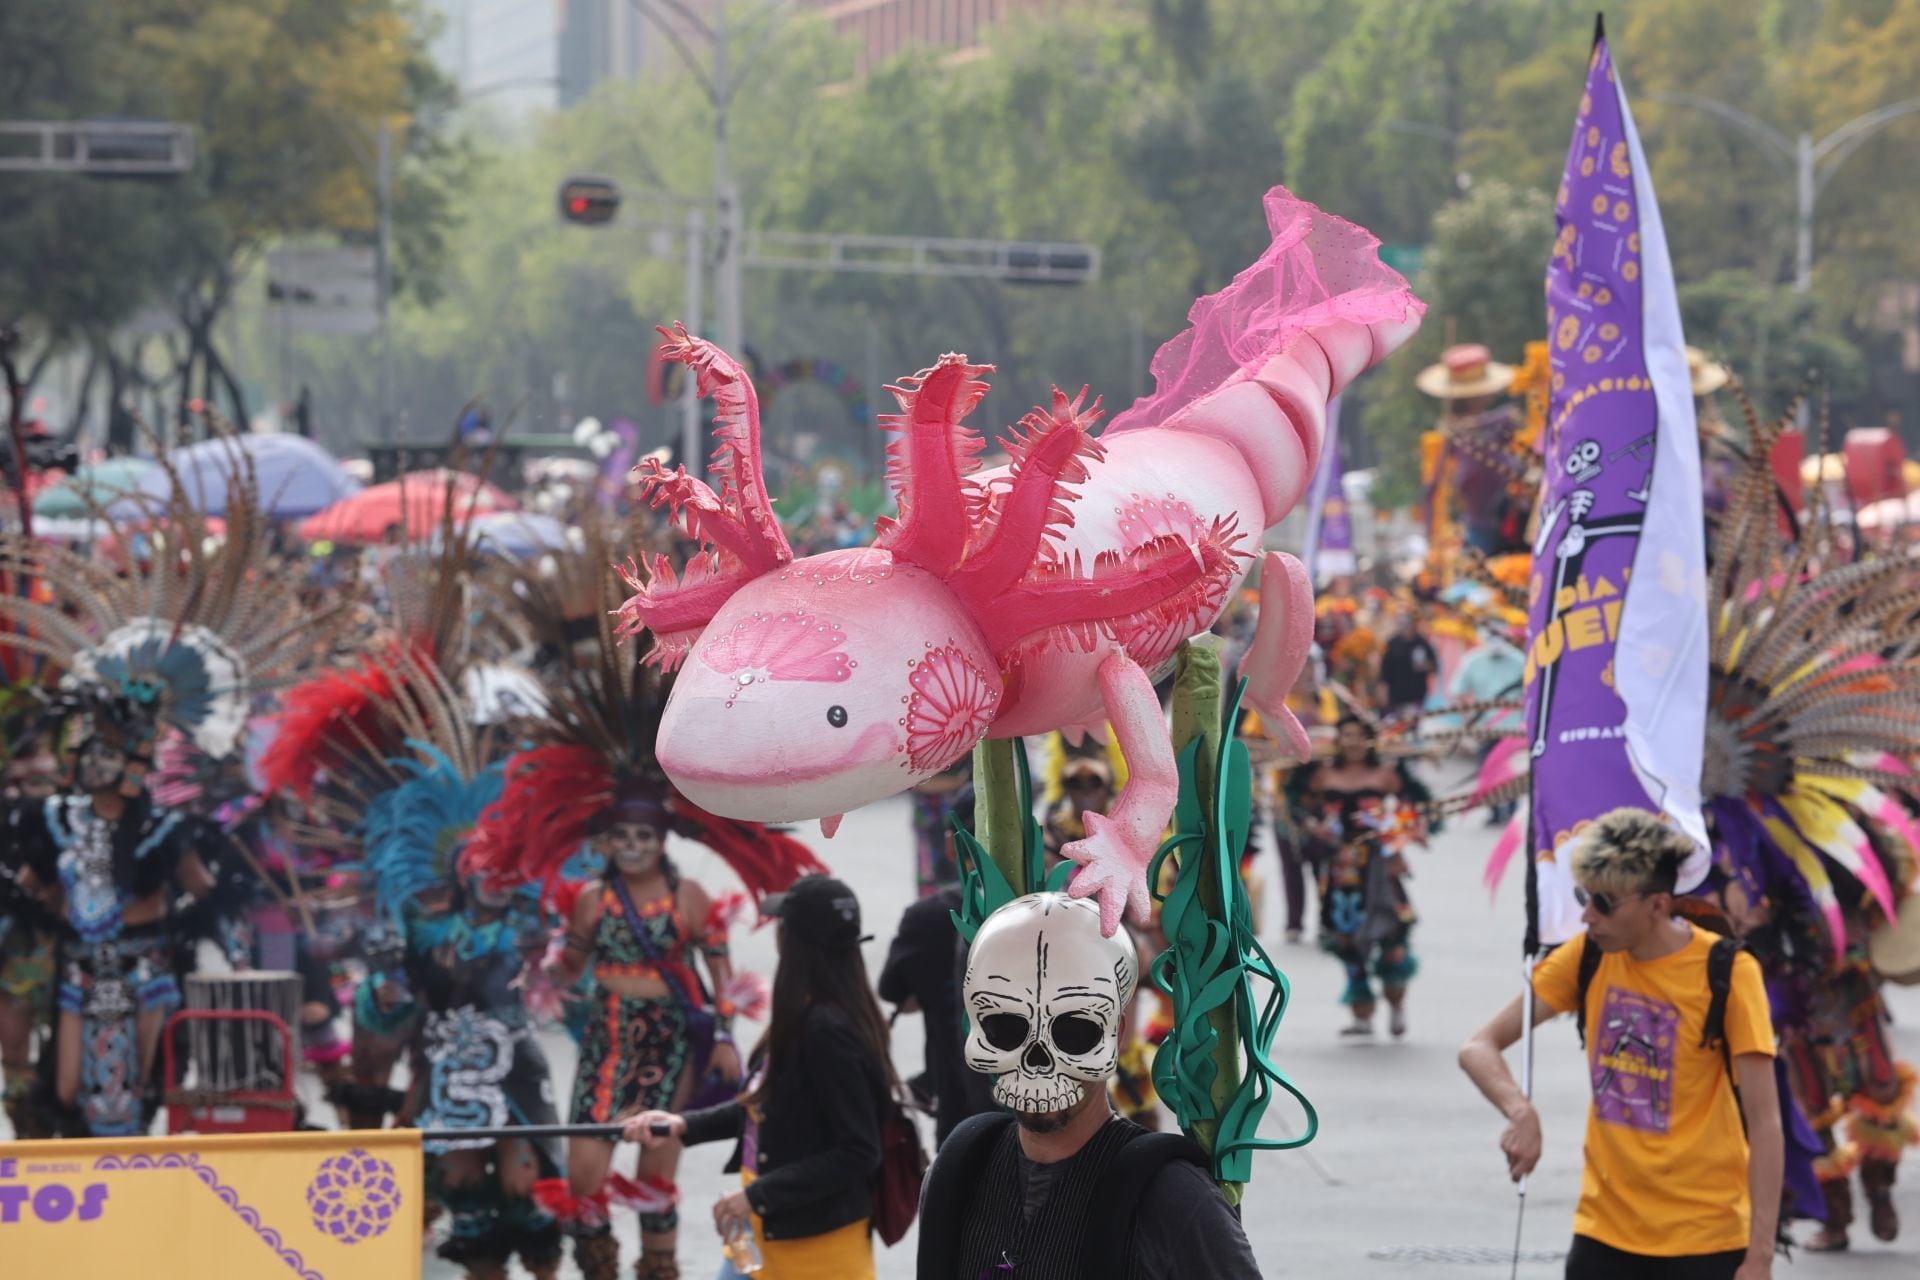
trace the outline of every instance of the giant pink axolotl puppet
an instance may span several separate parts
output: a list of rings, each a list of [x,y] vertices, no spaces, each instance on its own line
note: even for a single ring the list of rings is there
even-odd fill
[[[1114,729],[1131,774],[1109,815],[1088,815],[1087,836],[1064,851],[1079,864],[1070,892],[1098,898],[1109,935],[1123,912],[1146,918],[1145,870],[1175,805],[1176,768],[1153,684],[1183,640],[1212,626],[1260,553],[1261,537],[1296,505],[1318,461],[1328,400],[1414,332],[1423,309],[1400,276],[1379,263],[1375,238],[1276,187],[1265,200],[1273,245],[1226,289],[1194,304],[1191,327],[1155,356],[1156,391],[1095,436],[1099,407],[1058,393],[1001,442],[1011,465],[979,473],[984,438],[966,422],[992,369],[952,354],[897,386],[889,473],[900,515],[881,524],[872,546],[794,559],[765,488],[753,385],[730,356],[680,330],[668,335],[671,358],[687,363],[718,407],[713,465],[720,489],[650,461],[637,474],[656,505],[666,505],[704,550],[678,574],[663,555],[630,572],[624,625],[653,632],[652,660],[680,671],[660,726],[656,757],[682,793],[711,812],[761,822],[819,818],[829,836],[845,811],[899,792],[945,769],[983,738]],[[1297,560],[1265,554],[1256,637],[1242,666],[1250,702],[1284,745],[1304,759],[1306,736],[1283,703],[1311,646],[1312,586]]]

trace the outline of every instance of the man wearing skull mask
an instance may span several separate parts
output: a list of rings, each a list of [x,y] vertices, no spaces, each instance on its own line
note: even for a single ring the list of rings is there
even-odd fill
[[[1042,892],[1018,898],[987,917],[970,948],[962,1001],[971,1025],[964,1052],[969,1067],[993,1078],[994,1099],[1013,1113],[976,1116],[960,1126],[942,1147],[930,1171],[923,1200],[918,1273],[920,1280],[974,1280],[985,1273],[1037,1280],[1187,1277],[1258,1278],[1259,1271],[1236,1214],[1209,1176],[1202,1150],[1183,1136],[1151,1133],[1112,1113],[1106,1086],[1137,988],[1139,962],[1124,930],[1105,938],[1095,903]]]
[[[181,1000],[173,964],[171,902],[176,886],[197,898],[213,889],[213,879],[188,842],[178,814],[155,807],[145,787],[152,761],[153,725],[127,698],[89,692],[78,709],[83,727],[71,792],[9,805],[4,815],[7,845],[18,858],[14,912],[56,927],[59,938],[54,1089],[62,1129],[70,1136],[125,1136],[144,1132],[152,1113],[151,1077],[162,1026]]]

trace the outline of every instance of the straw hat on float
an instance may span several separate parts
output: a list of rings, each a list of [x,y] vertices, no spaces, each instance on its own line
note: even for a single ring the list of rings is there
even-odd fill
[[[1512,385],[1514,372],[1512,366],[1492,360],[1488,348],[1479,344],[1460,344],[1445,348],[1438,362],[1422,370],[1415,378],[1417,388],[1427,395],[1444,400],[1469,399],[1502,393]]]
[[[1714,360],[1703,351],[1692,346],[1685,347],[1692,395],[1697,398],[1708,396],[1726,386],[1732,375],[1726,366]]]

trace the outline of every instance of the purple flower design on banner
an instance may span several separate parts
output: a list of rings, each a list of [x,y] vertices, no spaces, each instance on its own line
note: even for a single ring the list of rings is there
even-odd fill
[[[400,1206],[401,1194],[395,1170],[389,1163],[359,1148],[324,1161],[307,1190],[307,1201],[316,1229],[350,1246],[385,1233]]]

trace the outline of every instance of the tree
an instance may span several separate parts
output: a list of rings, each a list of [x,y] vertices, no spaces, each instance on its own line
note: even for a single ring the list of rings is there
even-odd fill
[[[1084,289],[1025,289],[985,281],[748,270],[744,281],[746,343],[768,363],[815,354],[855,370],[864,387],[960,349],[1001,366],[981,421],[1007,422],[1057,383],[1089,383],[1117,409],[1137,386],[1144,355],[1177,331],[1194,296],[1220,287],[1267,243],[1258,198],[1275,181],[1401,245],[1434,245],[1420,288],[1434,305],[1423,337],[1349,398],[1348,421],[1405,480],[1412,437],[1434,413],[1410,381],[1452,333],[1512,361],[1540,326],[1539,284],[1552,227],[1540,210],[1559,179],[1592,31],[1590,8],[1570,0],[1133,0],[1026,10],[994,28],[986,57],[958,59],[919,49],[854,77],[855,52],[816,15],[789,15],[745,77],[731,116],[732,155],[751,229],[1090,240],[1103,250],[1102,279]],[[417,421],[441,422],[476,391],[547,424],[570,413],[640,416],[651,324],[680,316],[684,272],[676,238],[656,246],[645,223],[679,224],[685,211],[647,196],[646,187],[701,201],[711,189],[711,125],[705,93],[672,73],[603,90],[520,137],[486,137],[465,226],[452,234],[443,305],[406,307],[399,329],[404,399]],[[1708,92],[1786,128],[1823,128],[1910,88],[1917,0],[1636,0],[1612,31],[1665,213],[1679,278],[1705,290],[1687,316],[1743,376],[1769,385],[1786,365],[1834,363],[1818,353],[1786,355],[1777,285],[1791,269],[1792,202],[1776,165],[1712,117],[1661,100],[1674,91]],[[1918,117],[1851,159],[1822,198],[1817,249],[1823,307],[1792,315],[1868,352],[1873,368],[1842,408],[1865,417],[1895,398],[1898,357],[1869,336],[1869,308],[1885,303],[1878,281],[1912,279],[1915,247],[1902,222],[1920,172],[1897,161]],[[561,226],[551,213],[554,184],[573,170],[619,177],[629,198],[619,224],[593,233]],[[335,359],[341,395],[369,397],[370,371],[351,368],[350,344],[307,343]],[[1761,288],[1733,292],[1721,272],[1745,272]],[[1769,373],[1740,368],[1764,352]]]
[[[164,186],[116,190],[97,182],[46,183],[0,207],[0,227],[12,216],[37,270],[20,283],[26,298],[0,298],[25,313],[50,349],[84,338],[111,383],[114,402],[144,360],[137,344],[115,339],[117,327],[142,304],[160,302],[173,312],[182,332],[169,345],[182,415],[188,398],[226,398],[236,419],[246,420],[246,398],[214,335],[249,264],[269,241],[292,235],[369,235],[373,227],[374,135],[382,118],[396,124],[401,154],[395,220],[400,281],[430,281],[449,202],[444,179],[460,158],[442,142],[438,114],[450,90],[430,61],[409,0],[156,0],[20,0],[5,11],[28,39],[0,41],[0,106],[58,120],[111,115],[170,120],[195,127],[199,160],[193,172]]]
[[[1368,454],[1378,461],[1375,503],[1384,506],[1406,505],[1418,495],[1419,434],[1433,426],[1439,406],[1413,385],[1413,373],[1437,360],[1447,344],[1473,342],[1486,345],[1497,360],[1518,362],[1526,342],[1543,336],[1544,310],[1541,298],[1543,270],[1557,230],[1551,200],[1544,194],[1490,180],[1476,183],[1468,195],[1447,205],[1434,219],[1434,236],[1415,292],[1429,305],[1421,331],[1395,359],[1395,367],[1361,383]]]
[[[0,243],[6,246],[7,269],[0,273],[0,315],[17,324],[31,346],[22,373],[29,392],[54,356],[73,345],[99,341],[151,299],[164,282],[170,244],[167,222],[191,200],[175,184],[102,180],[81,175],[17,173],[0,178]],[[104,54],[112,28],[111,5],[102,0],[12,0],[0,9],[0,118],[57,121],[138,114],[133,87],[117,84]]]
[[[1363,0],[1347,6],[1348,24],[1331,35],[1318,62],[1287,104],[1289,181],[1295,192],[1366,226],[1388,243],[1423,244],[1434,211],[1458,193],[1469,130],[1492,113],[1492,89],[1504,70],[1534,53],[1575,7],[1560,0],[1458,0],[1454,3],[1408,5],[1389,0]]]
[[[1763,417],[1783,412],[1794,396],[1804,391],[1831,398],[1842,410],[1842,420],[1858,422],[1863,415],[1855,395],[1865,387],[1867,363],[1862,350],[1825,303],[1815,295],[1797,293],[1788,285],[1762,283],[1744,271],[1723,271],[1680,289],[1682,316],[1689,342],[1729,365],[1736,372]]]

